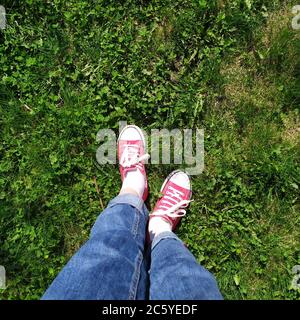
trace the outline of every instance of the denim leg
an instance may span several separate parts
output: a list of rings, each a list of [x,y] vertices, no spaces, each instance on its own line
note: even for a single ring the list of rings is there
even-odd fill
[[[128,194],[118,196],[110,202],[108,206],[97,219],[95,224],[92,229],[91,234],[89,239],[71,259],[59,274],[45,293],[42,298],[44,300],[70,300],[85,299],[96,300],[109,299],[114,300],[121,299],[123,300],[146,299],[147,295],[148,279],[144,257],[145,232],[148,216],[148,212],[142,200],[136,196]]]
[[[151,267],[149,272],[150,278],[150,300],[218,300],[223,299],[213,275],[200,265],[198,263],[195,258],[184,245],[180,239],[173,232],[164,232],[154,238],[152,245],[151,258]]]

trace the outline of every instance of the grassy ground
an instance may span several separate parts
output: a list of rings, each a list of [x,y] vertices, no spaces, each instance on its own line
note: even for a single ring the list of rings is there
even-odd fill
[[[10,0],[1,2],[6,7],[8,26],[0,35],[0,126],[1,130],[0,159],[0,264],[7,268],[8,289],[0,291],[0,299],[38,299],[65,263],[88,237],[90,229],[101,209],[100,200],[105,204],[118,192],[119,175],[115,166],[98,167],[95,162],[96,134],[100,128],[118,128],[118,121],[123,120],[146,128],[188,128],[197,127],[205,129],[205,172],[193,178],[194,201],[178,232],[200,263],[214,273],[226,299],[300,299],[300,292],[291,288],[293,266],[300,263],[300,207],[299,203],[300,171],[300,113],[300,31],[291,30],[291,2],[262,0],[208,1],[119,1]],[[150,187],[153,193],[149,200],[151,208],[155,202],[157,192],[164,178],[174,166],[149,166]]]

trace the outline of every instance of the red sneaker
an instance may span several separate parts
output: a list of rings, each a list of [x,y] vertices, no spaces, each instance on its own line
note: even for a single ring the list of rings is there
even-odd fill
[[[182,217],[186,214],[186,210],[183,208],[186,208],[192,200],[191,199],[192,193],[191,186],[191,182],[189,176],[185,173],[179,170],[175,170],[166,179],[162,186],[161,190],[162,196],[157,202],[153,211],[150,215],[150,218],[159,216],[160,217],[171,224],[173,230],[174,230]]]
[[[145,181],[145,187],[142,199],[145,201],[147,199],[148,193],[148,185],[144,161],[150,158],[149,154],[145,154],[146,145],[144,136],[142,131],[139,127],[132,125],[127,125],[121,132],[118,139],[118,157],[120,166],[119,166],[122,182],[129,171],[133,171],[138,170],[144,175]]]

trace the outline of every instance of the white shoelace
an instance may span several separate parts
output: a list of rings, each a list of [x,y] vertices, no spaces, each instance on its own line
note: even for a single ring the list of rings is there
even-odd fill
[[[120,165],[121,163],[122,167],[127,168],[135,165],[140,163],[141,162],[149,159],[150,157],[150,155],[149,154],[145,154],[140,157],[139,156],[139,147],[140,146],[127,144],[126,146],[125,144],[124,150],[121,157],[120,161]]]
[[[178,190],[177,190],[171,186],[170,185],[166,192],[166,195],[164,195],[158,210],[157,210],[149,215],[155,216],[159,216],[166,215],[172,218],[182,217],[186,215],[186,210],[183,208],[186,208],[190,202],[194,201],[192,200],[181,200],[181,197],[185,194]],[[164,205],[167,204],[171,205],[171,207]],[[175,201],[179,201],[178,202],[174,204]]]

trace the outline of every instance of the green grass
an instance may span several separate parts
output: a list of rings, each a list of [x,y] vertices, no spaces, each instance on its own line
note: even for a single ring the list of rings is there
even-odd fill
[[[118,122],[122,120],[139,125],[145,129],[158,128],[205,128],[205,172],[193,178],[194,201],[177,232],[201,264],[214,273],[225,299],[300,299],[300,292],[291,288],[293,266],[300,263],[300,207],[299,203],[300,171],[300,113],[300,31],[291,30],[291,2],[262,0],[208,1],[110,1],[61,1],[26,0],[1,2],[6,7],[8,27],[0,33],[0,123],[1,133],[0,156],[0,264],[7,268],[8,289],[0,291],[0,299],[38,299],[67,261],[88,237],[90,229],[101,210],[101,201],[105,204],[119,192],[119,174],[116,166],[98,167],[95,161],[97,131],[102,128],[118,129]],[[153,208],[160,185],[173,166],[148,166],[151,191],[149,206]]]

